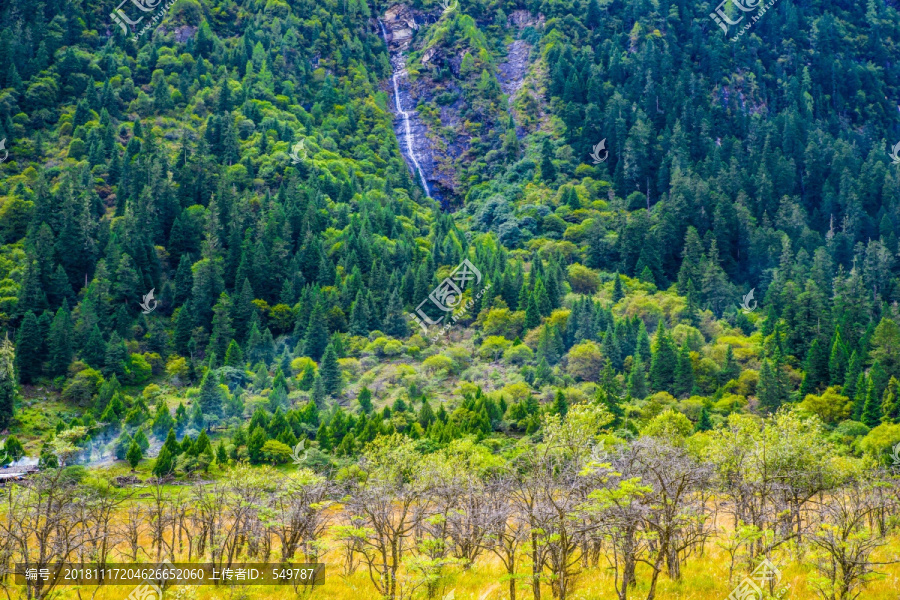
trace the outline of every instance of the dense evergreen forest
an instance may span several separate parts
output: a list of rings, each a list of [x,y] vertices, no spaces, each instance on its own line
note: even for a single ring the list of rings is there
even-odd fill
[[[640,454],[661,440],[729,479],[725,458],[711,456],[734,440],[787,439],[840,466],[815,494],[900,462],[900,123],[900,13],[893,0],[778,2],[736,40],[711,18],[713,3],[682,0],[461,0],[406,3],[389,36],[379,22],[393,5],[355,0],[139,0],[130,3],[48,0],[26,4],[0,0],[0,134],[7,157],[0,165],[0,426],[4,438],[3,463],[38,459],[40,467],[139,468],[156,481],[190,481],[236,469],[295,464],[331,480],[365,482],[367,465],[416,463],[405,451],[492,471],[524,451],[561,438],[569,420],[593,430],[581,442]],[[417,113],[418,140],[439,200],[427,195],[407,155],[391,80],[399,56],[405,60],[403,102]],[[555,568],[550,550],[535,569],[550,571],[554,598],[571,594],[569,554]],[[372,578],[380,595],[395,598],[396,569]],[[786,522],[740,518],[762,531],[794,527],[793,512]],[[794,538],[776,536],[778,543],[752,546],[755,558]],[[131,27],[115,16],[118,9],[143,23]],[[427,593],[434,598],[437,575],[429,571]]]

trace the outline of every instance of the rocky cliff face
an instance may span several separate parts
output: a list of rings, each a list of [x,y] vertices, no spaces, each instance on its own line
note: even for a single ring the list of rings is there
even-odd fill
[[[379,23],[391,56],[392,73],[389,92],[392,99],[391,107],[395,115],[394,128],[403,155],[414,177],[419,180],[426,194],[443,202],[443,194],[435,187],[435,151],[427,137],[427,129],[415,108],[418,102],[410,93],[409,77],[406,67],[406,53],[419,26],[413,10],[404,5],[394,5],[386,11]]]
[[[413,9],[405,5],[397,4],[389,8],[380,19],[386,31],[386,41],[391,53],[401,52],[408,49],[415,33],[423,19],[419,16],[419,22],[416,21],[416,14]]]
[[[412,174],[447,208],[460,204],[467,190],[485,176],[497,161],[516,158],[502,148],[508,127],[514,127],[518,138],[535,127],[525,127],[517,123],[514,99],[520,94],[533,95],[533,86],[523,85],[529,73],[531,44],[522,39],[515,40],[506,49],[505,56],[486,44],[477,22],[465,15],[452,12],[421,13],[406,5],[396,4],[387,9],[380,19],[380,25],[390,52],[393,75],[386,87],[392,98],[391,107],[395,114],[395,131]],[[509,17],[508,25],[514,32],[542,25],[542,19],[524,11],[516,11]]]

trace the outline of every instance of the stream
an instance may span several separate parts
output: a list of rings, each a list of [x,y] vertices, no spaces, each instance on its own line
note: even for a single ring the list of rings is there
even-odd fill
[[[404,122],[404,126],[407,155],[412,163],[415,172],[418,173],[421,183],[427,196],[430,197],[431,193],[424,174],[416,155],[411,128],[409,113],[403,110],[398,81],[398,77],[404,73],[404,65],[402,54],[398,52],[397,57],[391,57],[392,77],[396,110],[397,114],[401,116]],[[384,25],[379,18],[378,22],[387,47],[388,44],[387,35]]]

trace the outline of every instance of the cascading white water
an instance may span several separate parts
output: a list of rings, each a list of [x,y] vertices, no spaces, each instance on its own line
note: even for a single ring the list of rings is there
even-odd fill
[[[404,70],[395,68],[394,62],[391,60],[392,72],[392,80],[395,98],[395,104],[397,113],[403,118],[405,130],[405,137],[407,148],[407,154],[412,162],[427,196],[430,197],[430,191],[423,172],[415,153],[409,115],[410,114],[402,109],[401,99],[398,82],[398,77]],[[385,27],[381,20],[378,21],[386,44],[388,44]],[[398,59],[399,66],[403,66],[402,59]]]

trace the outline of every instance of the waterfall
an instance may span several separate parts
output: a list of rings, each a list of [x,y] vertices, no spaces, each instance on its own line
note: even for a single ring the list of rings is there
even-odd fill
[[[403,69],[395,69],[394,62],[391,60],[392,74],[392,80],[394,92],[396,111],[402,118],[404,122],[406,147],[407,147],[407,154],[412,162],[415,170],[418,174],[422,185],[425,191],[426,196],[430,197],[430,191],[421,167],[417,159],[413,143],[413,139],[410,122],[409,113],[403,110],[402,105],[398,82],[398,76],[403,73]],[[382,32],[386,45],[388,44],[385,27],[380,18],[378,22]],[[402,66],[402,61],[398,66]]]

